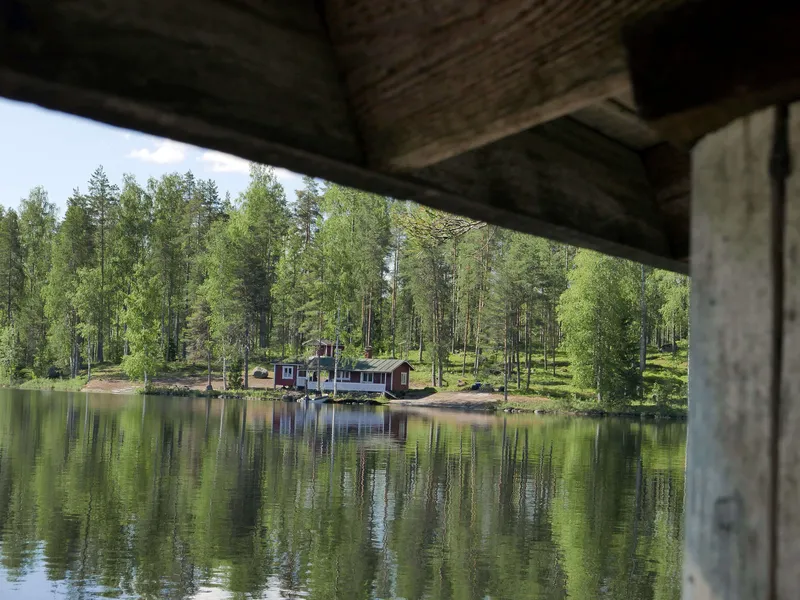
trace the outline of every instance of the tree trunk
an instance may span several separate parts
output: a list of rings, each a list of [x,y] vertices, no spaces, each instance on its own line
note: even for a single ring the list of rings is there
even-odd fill
[[[531,350],[530,337],[531,333],[530,326],[530,317],[531,313],[529,307],[527,307],[525,318],[525,348],[524,350],[526,358],[527,377],[526,386],[526,390],[530,389],[531,373]]]
[[[210,350],[207,353],[207,387],[210,388],[212,387],[212,377],[211,360],[212,356]]]
[[[647,311],[645,291],[646,276],[645,267],[642,263],[641,268],[640,310],[640,363],[639,367],[642,374],[646,368],[646,363],[647,341],[646,337],[647,329]]]
[[[419,349],[418,362],[422,363],[423,359],[423,337],[422,318],[420,317],[418,321],[419,323]]]
[[[542,330],[543,358],[543,364],[545,372],[547,371],[548,367],[548,340],[549,318],[549,310],[545,309],[545,313],[543,321]]]
[[[397,294],[397,279],[399,255],[399,242],[395,248],[393,265],[392,286],[391,311],[391,355],[394,359],[396,355],[396,316]]]
[[[101,236],[101,259],[100,263],[101,273],[100,300],[100,310],[97,337],[97,356],[98,362],[103,362],[104,358],[104,332],[105,310],[105,287],[104,289],[105,279],[104,232],[105,215],[101,215],[102,221],[100,230]]]
[[[518,307],[516,314],[516,323],[514,335],[515,358],[517,381],[517,389],[521,389],[521,370],[520,351],[519,334],[521,322],[521,312]]]
[[[509,335],[508,312],[508,306],[505,307],[504,332],[504,401],[508,402],[508,390],[509,368],[508,336]]]
[[[470,304],[469,291],[468,289],[466,300],[466,312],[465,317],[464,332],[462,354],[462,377],[465,377],[466,367],[466,358],[467,352],[468,336],[470,313]]]
[[[480,343],[481,321],[483,305],[483,292],[481,289],[478,304],[478,310],[475,334],[475,350],[474,371],[474,375],[477,379],[480,363]]]
[[[250,335],[250,327],[249,322],[245,326],[245,337],[244,352],[243,387],[245,389],[249,389],[249,357]]]
[[[672,329],[671,327],[672,341],[672,353],[674,356],[677,350],[676,343],[677,343],[676,336],[676,331],[675,320],[673,317]]]
[[[259,312],[259,348],[267,348],[267,318],[266,309],[262,307]]]
[[[369,292],[368,301],[367,323],[366,328],[366,345],[367,347],[371,346],[371,342],[372,324],[373,313],[372,292]]]
[[[432,385],[434,388],[437,384],[436,375],[436,363],[438,351],[437,326],[438,320],[436,302],[436,293],[434,290],[432,313],[432,340],[430,352],[431,356],[432,374]],[[437,284],[434,280],[434,286]]]
[[[87,339],[87,384],[91,379],[91,346],[90,339]]]

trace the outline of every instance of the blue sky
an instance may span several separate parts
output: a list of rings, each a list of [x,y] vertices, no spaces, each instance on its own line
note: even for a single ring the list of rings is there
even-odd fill
[[[67,199],[76,186],[85,192],[91,172],[99,165],[103,166],[112,182],[120,184],[124,173],[133,173],[142,184],[151,176],[158,177],[166,173],[192,170],[197,178],[214,178],[222,196],[228,190],[234,199],[248,184],[248,163],[236,157],[98,123],[88,120],[0,98],[0,205],[17,208],[20,198],[26,197],[31,188],[42,184],[63,217]],[[287,199],[294,200],[296,188],[302,186],[301,176],[284,169],[276,169],[276,173],[286,192]]]

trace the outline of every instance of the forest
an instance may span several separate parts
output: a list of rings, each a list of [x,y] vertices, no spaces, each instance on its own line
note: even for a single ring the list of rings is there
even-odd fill
[[[591,391],[592,401],[613,405],[652,393],[644,384],[649,352],[686,351],[689,291],[686,277],[433,210],[414,203],[387,198],[306,177],[295,198],[287,198],[271,167],[253,164],[247,189],[236,199],[220,192],[214,181],[176,173],[142,182],[127,174],[121,182],[111,182],[101,166],[92,173],[86,185],[74,189],[61,216],[43,187],[34,188],[16,209],[3,209],[0,219],[0,378],[8,384],[47,375],[74,378],[100,364],[119,364],[130,377],[144,381],[180,362],[222,371],[226,387],[247,387],[251,367],[278,358],[308,354],[308,340],[338,336],[345,345],[345,354],[356,356],[370,346],[374,355],[408,358],[433,388],[492,379],[520,391],[531,389],[531,376],[566,365],[577,388]],[[669,392],[685,398],[685,389]]]

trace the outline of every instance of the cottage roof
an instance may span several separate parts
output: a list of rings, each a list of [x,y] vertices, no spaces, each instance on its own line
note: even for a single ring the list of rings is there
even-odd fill
[[[396,369],[404,364],[408,364],[413,371],[413,367],[405,360],[401,359],[347,358],[341,358],[339,361],[338,369],[342,371],[377,372],[392,372]],[[317,360],[319,360],[319,368],[322,370],[334,370],[334,359],[331,357],[322,357],[318,359],[315,357],[310,360],[307,366],[308,370],[313,370],[317,368]]]

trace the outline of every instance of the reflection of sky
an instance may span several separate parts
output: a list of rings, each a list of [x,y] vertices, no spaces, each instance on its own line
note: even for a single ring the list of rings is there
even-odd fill
[[[44,567],[43,553],[36,551],[37,560],[34,567],[24,572],[19,580],[9,580],[8,575],[4,568],[0,565],[0,598],[4,599],[25,600],[42,600],[48,598],[68,598],[68,588],[63,581],[50,581],[47,577]]]
[[[69,587],[62,581],[51,581],[47,577],[41,552],[36,552],[37,558],[36,567],[26,571],[18,581],[10,581],[5,570],[0,565],[0,597],[4,600],[43,600],[51,598],[56,599],[75,597],[75,591],[71,595]],[[201,587],[192,598],[198,600],[229,600],[235,595],[226,590],[228,577],[224,569],[220,569],[211,579],[207,585]],[[268,588],[258,599],[263,600],[284,600],[288,598],[300,598],[308,596],[305,592],[293,591],[286,594],[281,588],[281,581],[275,576],[268,579]],[[88,597],[104,597],[102,588],[90,588],[83,588],[83,592],[89,592]],[[114,590],[113,597],[118,598],[129,598],[127,596],[119,594],[119,590]]]
[[[205,586],[200,588],[193,598],[196,600],[228,600],[233,597],[232,593],[222,589],[226,584],[226,579],[221,572],[211,582],[212,586]],[[308,595],[303,592],[292,591],[287,595],[281,589],[281,583],[277,577],[270,577],[268,580],[268,588],[263,594],[259,596],[259,600],[284,600],[287,598],[302,598]]]

